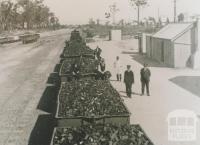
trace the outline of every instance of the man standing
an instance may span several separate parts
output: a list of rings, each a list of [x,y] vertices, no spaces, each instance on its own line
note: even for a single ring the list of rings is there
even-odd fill
[[[130,68],[132,67],[129,65],[127,65],[127,69],[124,74],[124,82],[126,86],[126,93],[128,97],[131,97],[132,89],[132,85],[134,82],[134,74]]]
[[[100,60],[102,51],[100,47],[98,45],[96,49],[95,48],[95,53],[98,60]]]
[[[144,64],[144,66],[141,70],[140,72],[141,76],[142,91],[142,94],[140,95],[144,95],[145,88],[146,86],[146,91],[148,96],[150,96],[149,89],[149,85],[151,73],[148,67],[148,64]]]
[[[100,62],[100,68],[101,72],[104,72],[106,68],[105,59],[101,57],[100,60],[99,64]]]
[[[122,77],[121,71],[122,69],[121,63],[119,59],[119,55],[118,57],[117,55],[116,60],[114,63],[114,67],[116,71],[117,81],[121,81]]]
[[[80,73],[81,63],[82,62],[78,61],[73,64],[71,66],[70,70],[72,74],[75,78],[75,79],[79,79]]]

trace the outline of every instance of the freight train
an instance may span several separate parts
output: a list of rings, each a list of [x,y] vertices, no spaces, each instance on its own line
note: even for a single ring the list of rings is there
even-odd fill
[[[57,101],[57,110],[55,115],[56,125],[52,136],[51,145],[153,145],[152,141],[147,136],[139,125],[130,125],[130,113],[116,89],[112,86],[109,80],[111,76],[110,72],[105,69],[102,70],[101,63],[102,58],[100,55],[99,48],[95,50],[89,48],[81,37],[78,31],[74,30],[71,33],[70,41],[66,41],[66,45],[62,53],[60,62],[55,69],[55,76],[52,82],[59,90]]]

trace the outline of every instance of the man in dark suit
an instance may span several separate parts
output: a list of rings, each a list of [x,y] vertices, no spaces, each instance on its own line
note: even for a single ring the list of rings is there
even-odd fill
[[[131,97],[132,89],[132,85],[134,82],[134,74],[130,68],[132,67],[129,65],[127,65],[127,69],[124,74],[124,82],[126,86],[126,92],[128,97]]]
[[[142,91],[142,94],[140,95],[144,95],[145,88],[146,86],[146,91],[148,96],[150,96],[149,89],[149,85],[151,73],[148,67],[148,64],[144,64],[144,66],[141,70],[140,72],[141,76]]]

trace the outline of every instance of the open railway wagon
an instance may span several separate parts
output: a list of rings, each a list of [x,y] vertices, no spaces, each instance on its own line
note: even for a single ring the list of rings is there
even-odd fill
[[[94,123],[108,123],[125,124],[129,124],[130,120],[130,113],[126,107],[118,92],[114,89],[108,80],[97,80],[91,77],[85,77],[87,78],[82,78],[78,80],[73,80],[69,82],[62,83],[58,96],[57,105],[57,114],[56,112],[57,125],[58,127],[75,126],[79,126],[83,124]]]
[[[66,45],[60,57],[61,59],[59,64],[58,64],[60,79],[61,77],[61,82],[68,80],[69,78],[74,76],[71,69],[76,65],[80,68],[80,72],[79,76],[84,77],[90,75],[94,76],[94,70],[96,70],[98,66],[97,67],[97,62],[95,59],[95,50],[92,49],[88,47],[80,35],[79,31],[74,30],[71,33],[70,41],[66,41],[65,44]]]
[[[0,44],[7,44],[16,42],[20,41],[19,37],[17,36],[8,36],[4,37],[0,37]]]
[[[83,56],[84,57],[89,57],[94,58],[95,56],[95,51],[87,46],[85,42],[80,35],[79,31],[74,30],[74,31],[71,32],[71,35],[70,40],[65,42],[65,47],[61,55],[61,59],[63,59],[77,57]]]
[[[51,141],[51,145],[58,145],[67,144],[72,145],[76,144],[79,145],[83,144],[84,145],[153,145],[152,141],[150,140],[146,134],[139,125],[132,125],[126,124],[122,125],[112,124],[88,124],[77,127],[58,127],[54,129],[53,136]]]
[[[93,77],[90,72],[95,72],[96,68],[96,65],[94,57],[89,57],[93,55],[83,55],[77,51],[79,55],[75,55],[68,50],[69,46],[67,46],[63,52],[63,56],[65,56],[61,62],[62,62],[60,69],[59,74],[62,79],[60,88],[59,93],[57,99],[57,111],[55,116],[56,122],[56,126],[54,130],[51,142],[51,145],[60,145],[67,144],[71,145],[75,144],[100,145],[107,145],[111,144],[122,145],[154,145],[139,125],[130,125],[130,114],[119,94],[113,87],[108,79],[96,78],[96,73]],[[78,64],[80,65],[80,73],[78,78],[71,73],[72,64]],[[68,80],[68,76],[73,78]],[[82,48],[81,46],[76,48]],[[79,64],[81,62],[83,64]]]
[[[95,54],[95,51],[86,45],[85,42],[79,42],[72,40],[74,41],[69,41],[69,45],[65,47],[63,52],[61,56],[61,58],[68,58],[82,56],[90,57],[94,58]]]
[[[112,86],[106,76],[106,73],[102,74],[98,72],[98,64],[99,66],[98,60],[95,59],[95,51],[86,46],[83,42],[78,31],[74,30],[71,34],[70,41],[66,43],[66,47],[63,55],[64,57],[60,70],[59,74],[61,79],[61,85],[57,103],[58,104],[56,117],[58,121],[58,126],[62,126],[69,125],[69,126],[78,125],[89,122],[100,122],[104,123],[109,122],[125,123],[129,123],[130,114],[128,110],[124,104],[118,93]],[[95,109],[101,109],[103,105],[107,106],[109,107],[105,108],[100,112],[93,110],[93,116],[91,113],[92,107],[99,107]],[[90,105],[90,111],[87,110],[81,110],[88,105]],[[81,112],[90,112],[89,114],[77,114],[78,111]],[[109,100],[111,104],[115,105],[117,106],[112,107],[108,104]],[[76,103],[78,98],[79,104],[69,105],[75,103]],[[81,105],[81,107],[77,110],[76,106],[78,106]],[[65,114],[69,110],[73,111],[70,113]],[[78,71],[78,74],[74,74],[75,71]],[[115,112],[111,112],[116,108]],[[105,89],[101,89],[102,86]],[[107,89],[107,92],[103,91]],[[71,94],[65,94],[69,92]],[[66,112],[63,115],[62,112]],[[79,93],[81,94],[76,94],[76,92]],[[95,98],[96,100],[92,100]],[[74,114],[73,112],[77,112]]]
[[[51,73],[47,82],[49,84],[57,85],[55,86],[58,88],[60,88],[60,83],[63,82],[69,81],[70,79],[74,79],[76,76],[77,75],[73,74],[72,67],[73,69],[76,64],[79,68],[79,77],[86,77],[90,76],[91,77],[95,77],[98,72],[97,70],[98,66],[98,62],[95,58],[95,51],[87,46],[86,45],[86,44],[80,36],[79,31],[74,30],[71,33],[70,41],[66,41],[66,45],[62,53],[60,58],[61,58],[59,63],[55,65],[54,71],[55,72]]]
[[[28,33],[24,34],[18,37],[20,37],[20,41],[21,39],[23,44],[24,44],[36,42],[40,37],[40,34],[36,33]]]
[[[60,57],[61,58],[60,63],[62,63],[65,59],[74,58],[83,57],[88,58],[95,59],[95,50],[92,49],[85,45],[86,44],[81,43],[71,42],[70,47],[69,45],[66,49],[65,47],[64,50]]]
[[[95,77],[98,67],[98,62],[97,60],[90,57],[85,57],[80,56],[82,57],[77,57],[67,58],[64,60],[63,61],[60,70],[59,75],[61,79],[61,82],[66,82],[75,77],[76,77],[76,74],[72,73],[74,72],[78,73],[79,76],[77,77],[86,77],[88,76]]]
[[[61,58],[59,63],[55,65],[54,71],[55,72],[51,73],[47,82],[51,84],[56,84],[62,80],[67,80],[71,74],[72,77],[73,75],[70,73],[69,72],[71,67],[75,62],[79,62],[82,60],[87,63],[89,63],[89,58],[91,61],[95,58],[94,51],[95,50],[93,50],[87,46],[86,45],[86,44],[80,35],[79,31],[74,30],[71,33],[70,41],[65,41],[65,46],[62,53],[61,52],[60,58]],[[85,74],[81,74],[81,76],[85,76]],[[81,72],[84,68],[82,66]],[[90,64],[89,68],[91,66]],[[87,68],[86,70],[88,70]],[[81,59],[82,58],[84,59]]]
[[[79,32],[77,31],[72,31],[70,41],[69,40],[66,44],[66,46],[62,54],[61,53],[60,70],[59,75],[61,79],[61,82],[65,82],[72,78],[76,76],[72,73],[77,70],[79,77],[85,77],[89,76],[94,77],[98,68],[98,62],[95,58],[95,50],[92,49],[87,46],[80,36]]]

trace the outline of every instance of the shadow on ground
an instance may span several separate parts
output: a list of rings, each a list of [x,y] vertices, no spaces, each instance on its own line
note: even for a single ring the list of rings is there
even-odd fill
[[[28,145],[50,145],[52,136],[53,135],[53,131],[55,126],[54,117],[50,115],[40,115],[38,118],[34,128],[33,129],[30,136]]]
[[[46,83],[49,84],[57,86],[59,86],[60,82],[60,78],[58,73],[56,72],[54,72],[50,74],[48,78]]]
[[[111,78],[110,82],[119,82],[119,81],[112,79]]]
[[[141,96],[141,93],[134,92],[131,93],[132,95]],[[121,93],[126,94],[127,93],[124,91],[118,91]],[[125,95],[125,96],[126,97],[128,96]],[[123,96],[123,97],[124,97],[124,96]]]
[[[200,76],[180,76],[176,77],[169,80],[174,83],[180,87],[186,90],[199,97],[200,97]]]
[[[58,65],[57,63],[54,69],[54,72],[59,73],[61,66],[60,62]]]
[[[42,96],[37,107],[37,109],[41,110],[45,112],[50,113],[54,115],[55,115],[56,109],[56,105],[58,92],[58,88],[57,88],[54,86],[50,86],[46,87],[45,91],[44,91]]]

